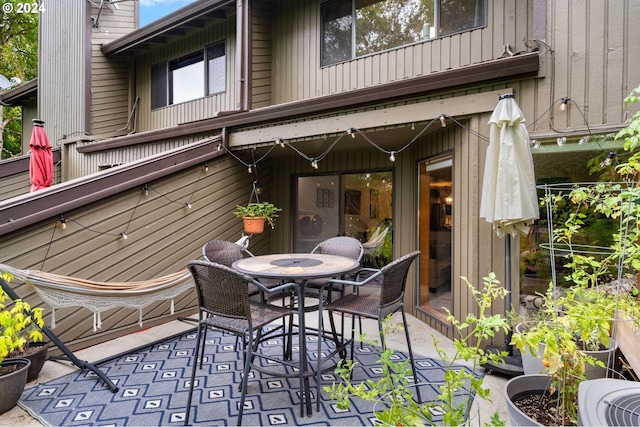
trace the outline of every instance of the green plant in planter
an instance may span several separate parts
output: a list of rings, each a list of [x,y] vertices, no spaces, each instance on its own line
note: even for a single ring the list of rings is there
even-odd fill
[[[0,289],[0,363],[6,357],[14,353],[22,351],[27,343],[31,341],[35,342],[42,341],[42,334],[38,328],[35,328],[34,321],[38,327],[43,327],[44,323],[42,317],[42,308],[37,308],[31,309],[29,304],[21,300],[17,300],[13,302],[13,306],[9,305],[10,298],[3,289]],[[8,283],[13,277],[8,273],[2,273],[2,279]]]
[[[461,278],[469,288],[478,306],[478,314],[469,313],[465,321],[461,322],[448,312],[448,319],[454,327],[457,333],[454,343],[455,352],[449,355],[432,334],[434,346],[443,361],[445,369],[444,379],[439,386],[440,393],[434,401],[419,403],[415,401],[412,390],[415,386],[407,380],[412,377],[410,361],[393,362],[394,349],[383,348],[380,357],[382,376],[376,381],[371,379],[355,384],[351,381],[354,365],[352,361],[340,361],[335,372],[342,381],[323,388],[336,401],[339,408],[347,409],[351,398],[358,398],[378,403],[380,409],[375,411],[375,415],[383,424],[392,426],[409,425],[413,426],[434,425],[433,416],[434,411],[442,414],[442,425],[462,425],[468,421],[474,396],[490,401],[490,390],[482,385],[485,378],[474,375],[475,369],[490,362],[497,364],[502,363],[507,353],[484,352],[483,348],[491,338],[500,332],[507,333],[510,328],[507,319],[500,315],[488,315],[493,302],[499,298],[504,298],[507,292],[496,279],[494,273],[489,273],[488,277],[483,278],[484,286],[480,291],[465,278]],[[497,413],[492,415],[489,424],[495,426],[506,425]],[[393,331],[388,317],[382,330],[387,334]],[[460,399],[459,391],[468,386],[469,394]],[[469,369],[460,367],[464,363]]]
[[[236,209],[233,213],[238,217],[243,218],[247,217],[252,218],[264,218],[272,228],[274,228],[275,220],[278,216],[278,212],[282,209],[275,207],[271,202],[253,202],[245,206],[237,205]]]

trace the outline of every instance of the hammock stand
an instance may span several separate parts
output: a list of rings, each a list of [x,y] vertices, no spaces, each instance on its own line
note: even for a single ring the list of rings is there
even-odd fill
[[[155,301],[171,299],[171,314],[174,310],[173,298],[185,291],[193,288],[193,279],[189,271],[185,270],[159,278],[145,281],[129,282],[99,282],[91,281],[39,271],[24,271],[0,264],[0,270],[8,272],[28,284],[33,285],[35,290],[45,302],[52,306],[52,314],[51,327],[55,329],[55,309],[64,307],[79,306],[85,307],[94,312],[94,331],[101,327],[100,311],[118,307],[136,308],[140,311],[139,323],[142,327],[142,309]],[[78,359],[62,341],[47,327],[43,325],[42,332],[64,353],[65,357],[82,370],[87,369],[95,373],[114,393],[118,391],[118,387],[101,371],[91,363]],[[9,297],[15,300],[20,299],[13,289],[4,280],[0,279],[0,284]]]

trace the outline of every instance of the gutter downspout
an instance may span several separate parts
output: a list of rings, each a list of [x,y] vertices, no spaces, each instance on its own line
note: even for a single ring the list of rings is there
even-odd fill
[[[237,76],[236,87],[236,95],[237,99],[236,106],[240,111],[246,111],[250,109],[249,100],[249,78],[250,62],[249,47],[250,43],[249,36],[250,32],[249,27],[249,16],[250,10],[248,0],[237,0],[236,7],[237,7],[236,20],[236,50],[237,54],[236,63],[236,72]]]

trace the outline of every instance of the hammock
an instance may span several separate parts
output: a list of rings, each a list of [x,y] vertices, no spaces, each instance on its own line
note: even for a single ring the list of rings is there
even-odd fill
[[[371,254],[381,247],[384,243],[387,234],[389,230],[389,227],[386,227],[382,232],[380,227],[378,227],[371,237],[367,241],[362,244],[363,248],[365,254]]]
[[[87,280],[34,270],[21,270],[0,264],[0,270],[10,273],[24,282],[34,286],[35,290],[42,299],[52,307],[51,328],[55,328],[55,309],[76,306],[84,306],[94,313],[93,326],[94,332],[101,327],[101,312],[110,309],[120,307],[139,309],[139,324],[142,328],[142,309],[155,301],[171,299],[171,314],[175,313],[173,299],[181,293],[194,287],[191,273],[186,269],[176,273],[145,281],[119,282],[103,282]]]

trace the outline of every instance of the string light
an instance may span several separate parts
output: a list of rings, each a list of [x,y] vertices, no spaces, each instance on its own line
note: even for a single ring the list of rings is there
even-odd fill
[[[311,163],[312,168],[317,169],[318,169],[318,164],[316,160],[312,160]]]
[[[395,154],[394,156],[395,152],[393,151],[391,151],[389,159],[391,162],[395,162]]]
[[[221,151],[223,147],[222,144],[218,144],[217,147],[217,151]]]
[[[253,171],[252,167],[250,165],[248,168],[248,173],[250,173],[250,175]]]
[[[600,166],[604,168],[605,167],[609,166],[612,162],[616,155],[616,153],[612,151],[608,151],[607,155],[603,161],[601,162]]]
[[[143,186],[144,194],[146,196],[150,195],[149,194],[149,189],[148,184],[145,183]]]
[[[561,137],[557,138],[557,145],[560,147],[564,146],[566,143],[566,137],[562,136],[564,137]]]
[[[352,139],[353,138],[357,137],[355,135],[355,130],[354,128],[350,128],[347,130],[347,134],[350,135],[351,135]]]
[[[60,215],[59,222],[61,226],[62,229],[65,229],[66,227],[66,220],[64,216],[65,215]]]
[[[567,105],[570,100],[571,99],[567,97],[563,97],[559,108],[560,108],[561,111],[565,111],[567,107]]]
[[[414,131],[416,126],[415,127],[415,122],[412,122],[411,125],[411,130]]]
[[[185,206],[187,209],[191,209],[192,206],[191,205],[189,202],[185,202]]]
[[[126,233],[125,232],[121,232],[119,233],[121,237],[123,240],[127,240],[128,237]]]
[[[209,168],[207,163],[204,163],[204,171],[207,172],[209,171]]]
[[[446,116],[443,114],[441,114],[439,118],[439,119],[441,123],[441,125],[443,128],[446,127]]]

